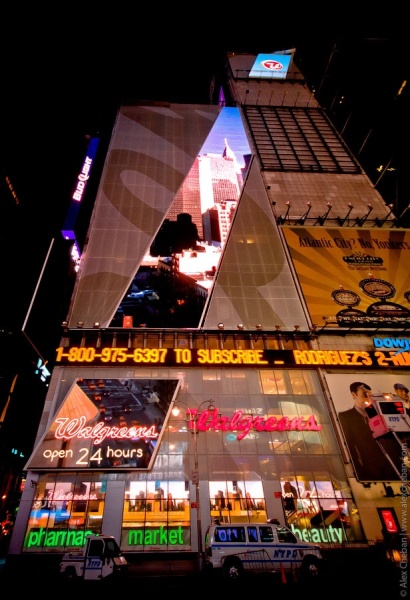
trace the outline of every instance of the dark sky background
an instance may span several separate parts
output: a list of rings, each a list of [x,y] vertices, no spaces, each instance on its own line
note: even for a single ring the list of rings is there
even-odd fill
[[[184,8],[125,10],[120,4],[97,12],[82,8],[80,13],[57,16],[33,7],[16,15],[6,8],[3,21],[7,26],[0,42],[2,89],[0,96],[0,170],[2,177],[0,188],[0,247],[7,260],[1,267],[9,288],[19,288],[31,295],[52,237],[59,236],[75,181],[85,155],[88,134],[101,137],[99,169],[102,167],[103,150],[110,137],[117,108],[121,102],[155,99],[174,102],[208,103],[211,78],[222,66],[224,54],[228,51],[257,53],[296,48],[295,60],[320,102],[387,203],[392,203],[398,217],[409,203],[408,163],[409,85],[399,97],[398,90],[408,74],[408,52],[403,9],[394,10],[394,3],[389,5],[389,12],[356,16],[345,7],[340,14],[325,14],[283,6],[270,8],[268,15],[252,6],[251,14],[220,15],[217,7],[206,7],[207,13],[187,16]],[[87,197],[90,204],[98,182],[90,180]],[[12,307],[27,309],[27,301],[19,295]],[[19,256],[26,254],[27,273],[22,276]],[[14,199],[5,183],[8,176],[16,195]],[[17,223],[21,235],[16,236],[13,228]]]

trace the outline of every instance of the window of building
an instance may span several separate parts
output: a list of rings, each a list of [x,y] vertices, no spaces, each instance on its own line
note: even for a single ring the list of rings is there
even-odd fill
[[[124,502],[121,541],[121,549],[130,551],[157,550],[182,551],[191,549],[190,533],[191,519],[188,486],[188,482],[183,481],[143,480],[130,478],[126,483]]]
[[[102,521],[105,503],[106,475],[102,474],[77,475],[68,473],[56,475],[41,475],[36,486],[36,490],[29,517],[23,552],[51,551],[73,549],[77,548],[79,541],[84,539],[87,534],[102,532]]]
[[[305,172],[359,174],[360,169],[355,159],[328,121],[322,109],[318,108],[265,106],[244,105],[243,107],[259,158],[263,170],[291,172]]]

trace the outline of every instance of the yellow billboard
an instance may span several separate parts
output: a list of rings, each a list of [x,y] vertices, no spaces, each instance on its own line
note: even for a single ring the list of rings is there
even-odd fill
[[[283,231],[309,312],[313,323],[318,325],[325,324],[336,327],[402,327],[410,324],[410,230],[396,229],[383,229],[303,227],[282,227]]]

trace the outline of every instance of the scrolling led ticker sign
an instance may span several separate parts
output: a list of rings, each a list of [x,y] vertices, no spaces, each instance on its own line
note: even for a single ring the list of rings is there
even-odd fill
[[[365,351],[333,350],[264,350],[246,349],[242,350],[214,349],[141,348],[120,348],[106,347],[102,348],[88,347],[58,347],[56,357],[56,365],[98,365],[125,366],[136,365],[145,366],[149,365],[164,366],[208,366],[229,367],[288,368],[304,366],[311,367],[351,367],[355,369],[362,368],[401,368],[410,366],[410,350],[398,354],[396,349],[388,350]]]

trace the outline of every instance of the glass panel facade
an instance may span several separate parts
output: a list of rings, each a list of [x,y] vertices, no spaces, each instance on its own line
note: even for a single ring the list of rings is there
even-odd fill
[[[257,106],[243,106],[263,170],[277,171],[312,172],[356,174],[360,172],[355,160],[341,140],[336,135],[323,112],[320,108]]]
[[[129,480],[126,486],[124,502],[123,521],[121,540],[121,546],[123,550],[146,551],[164,550],[175,551],[190,550],[190,507],[188,497],[187,484],[183,481],[137,481]]]
[[[196,551],[197,507],[199,502],[203,528],[214,520],[229,523],[265,522],[271,517],[287,523],[297,537],[325,543],[364,540],[363,533],[316,371],[292,369],[171,369],[146,368],[143,373],[147,380],[179,380],[178,392],[174,402],[180,410],[178,416],[171,410],[167,424],[163,429],[156,458],[151,470],[131,469],[121,474],[114,466],[109,474],[99,472],[44,474],[39,479],[26,534],[24,551],[59,551],[79,545],[87,532],[101,532],[104,515],[106,487],[111,478],[123,478],[122,500],[116,498],[117,508],[122,511],[121,548],[125,551]],[[122,379],[120,367],[113,369],[112,377]],[[100,378],[97,369],[93,378],[98,391]],[[197,470],[199,479],[198,498],[194,477]],[[212,401],[215,412],[207,411]],[[193,429],[192,413],[196,420]]]
[[[35,494],[31,509],[23,548],[23,552],[46,552],[74,550],[82,546],[86,535],[102,533],[102,522],[105,505],[105,498],[107,475],[89,473],[85,474],[66,473],[55,475],[41,475],[36,486]]]

